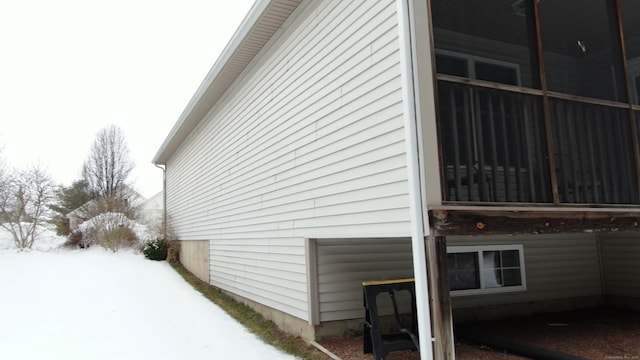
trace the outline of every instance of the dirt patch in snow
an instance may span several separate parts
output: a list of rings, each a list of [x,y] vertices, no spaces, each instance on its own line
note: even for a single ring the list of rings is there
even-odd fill
[[[640,313],[611,308],[600,308],[575,311],[533,315],[527,317],[463,324],[459,325],[456,329],[468,331],[477,331],[513,342],[536,346],[595,360],[640,359]],[[456,359],[461,360],[483,359],[512,360],[528,358],[508,353],[499,349],[494,349],[481,344],[477,344],[456,338]],[[324,341],[319,342],[343,360],[374,360],[373,354],[364,354],[362,338],[346,340]],[[388,354],[386,360],[409,360],[420,359],[419,353],[415,351],[399,351]]]

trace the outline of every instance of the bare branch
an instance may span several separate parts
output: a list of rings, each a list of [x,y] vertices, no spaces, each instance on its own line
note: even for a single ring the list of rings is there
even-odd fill
[[[88,185],[89,191],[94,199],[121,199],[125,197],[128,186],[127,182],[134,165],[129,156],[129,150],[125,140],[123,131],[115,125],[111,125],[98,133],[83,167],[83,176]]]
[[[0,175],[0,212],[1,216],[0,225],[12,234],[16,246],[20,249],[31,248],[36,240],[49,215],[49,206],[53,199],[53,183],[51,178],[40,166],[35,166],[22,171],[12,170],[11,172],[7,171]]]

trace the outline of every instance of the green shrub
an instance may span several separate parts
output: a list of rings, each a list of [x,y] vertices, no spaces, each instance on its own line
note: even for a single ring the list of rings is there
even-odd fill
[[[167,242],[163,239],[158,239],[147,242],[144,247],[143,251],[144,255],[147,259],[161,261],[167,259],[168,247]]]

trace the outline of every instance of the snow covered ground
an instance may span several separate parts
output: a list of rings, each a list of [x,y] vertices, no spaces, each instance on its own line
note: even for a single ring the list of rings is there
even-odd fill
[[[65,239],[49,234],[36,242],[34,252],[16,252],[9,236],[0,229],[0,359],[83,359],[274,359],[295,359],[264,343],[192,288],[166,263],[147,260],[142,256],[128,252],[112,253],[97,247],[87,250],[68,250],[56,248]]]

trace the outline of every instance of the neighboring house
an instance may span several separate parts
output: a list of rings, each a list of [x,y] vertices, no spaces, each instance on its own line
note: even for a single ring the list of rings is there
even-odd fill
[[[137,211],[138,219],[141,223],[151,227],[158,228],[162,225],[163,220],[164,198],[164,192],[162,191],[143,201],[139,206]]]
[[[640,2],[633,0],[503,0],[487,2],[456,0],[297,1],[291,0],[258,0],[158,151],[153,163],[165,166],[166,212],[182,248],[182,261],[193,273],[264,313],[283,328],[311,339],[361,329],[363,314],[361,281],[415,276],[423,353],[432,350],[436,358],[453,358],[452,321],[485,316],[501,316],[606,304],[638,307],[640,295],[640,160],[638,124],[640,116]]]
[[[90,218],[106,211],[106,206],[113,206],[113,204],[105,204],[104,202],[93,199],[65,215],[66,219],[68,219],[69,229],[72,230],[76,229],[80,224]],[[119,199],[118,201],[123,201],[125,206],[133,211],[137,212],[140,208],[147,200],[145,197],[133,189],[127,188],[126,195],[123,199]]]
[[[65,215],[69,229],[70,230],[76,229],[81,223],[87,220],[87,213],[86,208],[90,208],[95,206],[95,200],[91,200],[75,209]]]

